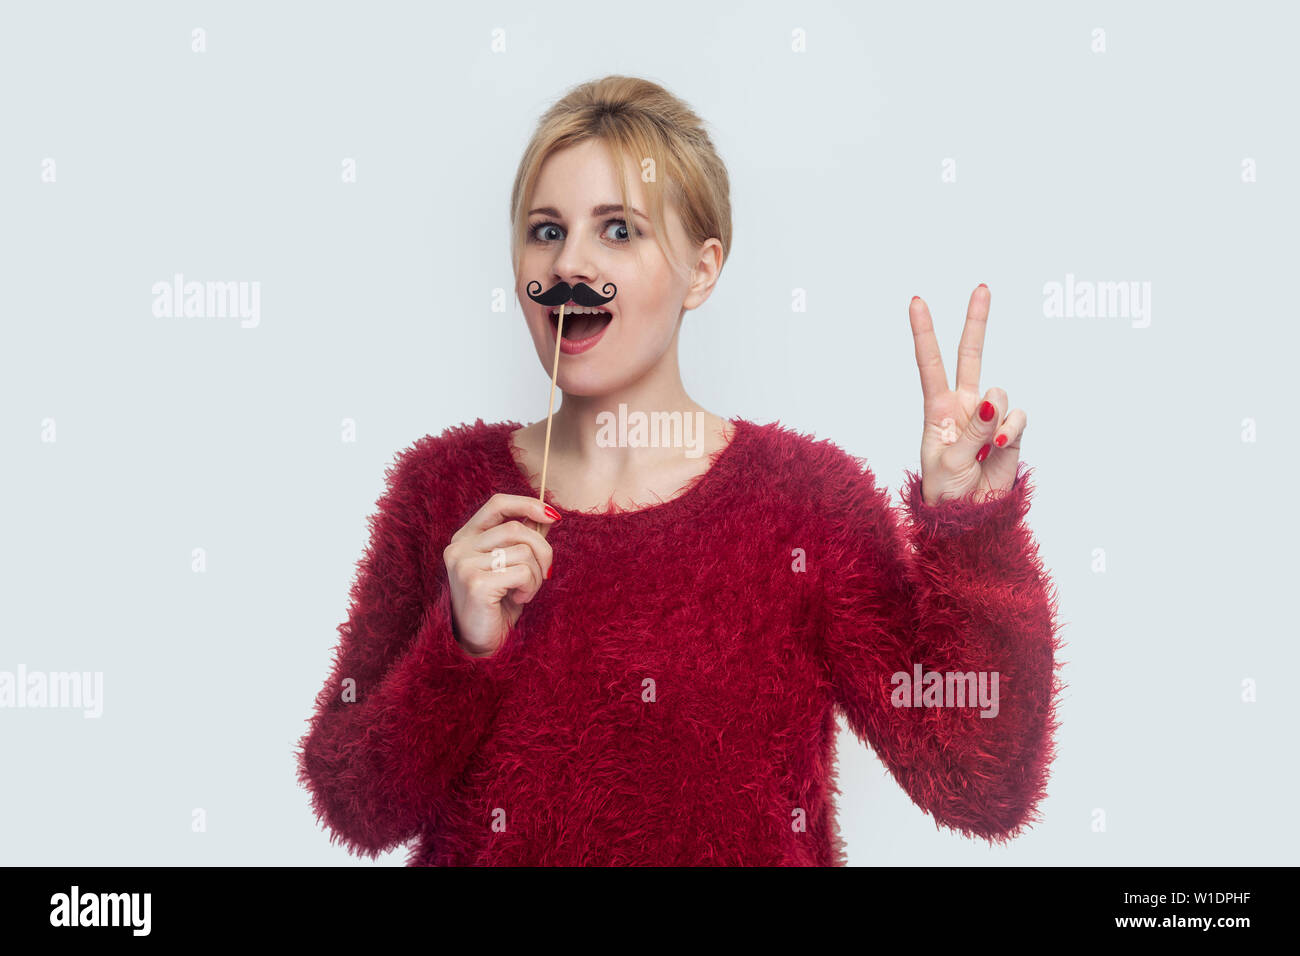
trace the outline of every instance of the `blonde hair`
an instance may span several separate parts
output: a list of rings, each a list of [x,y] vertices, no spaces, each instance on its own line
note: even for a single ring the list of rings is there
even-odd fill
[[[653,223],[655,237],[669,262],[675,259],[665,223],[665,197],[674,204],[690,242],[696,247],[711,237],[720,240],[724,265],[730,249],[732,229],[728,173],[700,119],[687,104],[656,83],[637,77],[613,75],[575,86],[543,114],[518,166],[511,197],[511,256],[516,276],[528,235],[527,213],[544,161],[553,153],[592,139],[606,144],[618,175],[631,243],[637,243],[626,175],[626,158],[633,158],[633,166],[641,168],[648,208],[643,210]],[[653,181],[645,182],[648,168],[653,170]]]

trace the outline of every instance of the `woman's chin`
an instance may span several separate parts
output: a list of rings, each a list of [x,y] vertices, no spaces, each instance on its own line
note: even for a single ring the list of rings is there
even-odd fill
[[[635,380],[627,374],[621,364],[617,370],[607,367],[579,369],[565,369],[566,357],[562,356],[556,384],[556,391],[575,397],[590,398],[616,395],[627,388]],[[547,358],[544,364],[548,380],[551,366],[551,359]]]
[[[617,387],[602,381],[593,376],[565,374],[561,373],[556,382],[556,390],[572,397],[594,397],[610,393]]]

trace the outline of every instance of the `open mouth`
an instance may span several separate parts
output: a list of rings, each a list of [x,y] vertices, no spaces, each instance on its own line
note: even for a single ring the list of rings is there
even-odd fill
[[[599,337],[614,318],[611,313],[603,309],[566,305],[564,310],[563,342],[579,343]],[[547,311],[553,329],[558,328],[560,307],[556,306]]]

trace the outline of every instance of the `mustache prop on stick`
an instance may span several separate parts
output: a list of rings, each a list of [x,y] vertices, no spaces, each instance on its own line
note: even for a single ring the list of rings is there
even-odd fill
[[[616,294],[616,288],[613,283],[606,283],[601,289],[609,295],[603,296],[584,283],[579,282],[571,286],[562,280],[548,290],[541,293],[541,283],[533,279],[526,288],[527,295],[535,302],[545,306],[560,306],[549,398],[547,423],[539,499],[544,503],[554,395],[563,330],[564,313],[566,305],[571,301],[580,306],[594,308],[604,305],[613,299]],[[550,524],[543,527],[539,525],[536,529],[545,537]]]

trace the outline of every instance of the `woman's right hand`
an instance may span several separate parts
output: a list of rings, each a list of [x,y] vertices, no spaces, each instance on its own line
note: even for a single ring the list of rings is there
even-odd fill
[[[493,495],[452,538],[442,554],[448,574],[455,637],[471,656],[490,656],[499,649],[522,612],[522,606],[532,600],[550,572],[554,553],[543,535],[520,519],[528,519],[547,531],[559,515],[536,498],[500,493]]]

